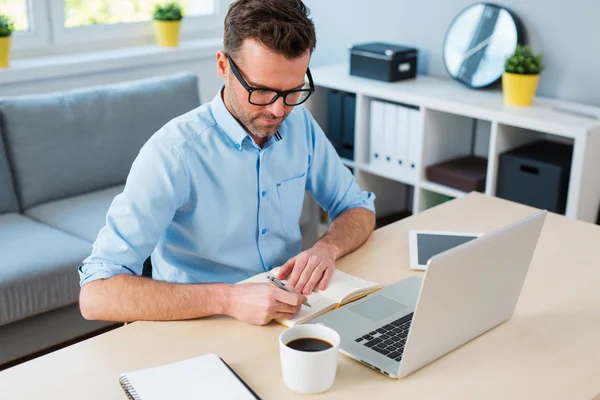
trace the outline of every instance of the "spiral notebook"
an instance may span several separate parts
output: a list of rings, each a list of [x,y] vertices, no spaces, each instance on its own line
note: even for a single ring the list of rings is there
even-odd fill
[[[182,400],[195,399],[216,399],[255,400],[260,399],[240,377],[220,358],[214,354],[208,354],[203,356],[197,357],[166,365],[127,373],[121,374],[119,381],[129,399],[133,400],[176,399]]]

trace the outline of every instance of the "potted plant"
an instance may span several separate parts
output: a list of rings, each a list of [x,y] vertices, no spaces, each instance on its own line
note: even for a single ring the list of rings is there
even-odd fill
[[[181,26],[181,22],[183,18],[183,14],[181,6],[176,2],[169,2],[162,4],[156,4],[153,16],[153,23],[156,41],[159,46],[170,47],[177,47],[179,43],[179,38]]]
[[[517,106],[528,106],[532,104],[539,80],[540,73],[544,67],[542,54],[534,55],[529,47],[518,45],[514,53],[505,62],[505,71],[502,78],[502,82],[505,104]]]
[[[11,39],[12,32],[15,30],[14,23],[12,19],[6,15],[0,14],[0,68],[5,68],[9,66],[10,57]]]

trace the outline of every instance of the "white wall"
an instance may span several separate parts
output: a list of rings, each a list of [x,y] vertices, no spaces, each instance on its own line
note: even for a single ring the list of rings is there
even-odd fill
[[[312,61],[314,66],[348,61],[348,44],[379,40],[413,46],[420,50],[420,72],[443,77],[448,77],[443,64],[442,47],[445,34],[453,18],[464,8],[477,1],[470,0],[303,0],[310,9],[316,25],[318,42]],[[539,94],[600,106],[600,54],[599,50],[600,26],[597,21],[600,14],[600,0],[499,0],[492,2],[506,7],[513,11],[521,20],[533,49],[544,53],[547,67],[541,76]]]

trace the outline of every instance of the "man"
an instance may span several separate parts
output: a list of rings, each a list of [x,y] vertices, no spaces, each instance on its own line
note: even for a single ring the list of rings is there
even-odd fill
[[[315,29],[301,0],[239,0],[231,5],[225,20],[224,47],[216,56],[218,73],[226,83],[212,101],[165,124],[143,147],[133,164],[123,193],[116,197],[108,212],[106,225],[100,232],[90,255],[79,268],[81,281],[80,306],[84,318],[119,321],[144,320],[177,320],[224,314],[252,324],[265,324],[273,319],[291,317],[315,288],[325,289],[335,270],[335,260],[358,247],[368,238],[374,227],[374,194],[361,191],[308,111],[301,105],[314,90],[308,64],[316,43]],[[302,247],[299,221],[306,189],[334,219],[328,231],[312,248],[298,254]],[[269,284],[233,284],[244,279],[283,264],[279,278],[287,278],[295,293],[289,293]],[[141,276],[144,261],[151,254],[153,280]]]

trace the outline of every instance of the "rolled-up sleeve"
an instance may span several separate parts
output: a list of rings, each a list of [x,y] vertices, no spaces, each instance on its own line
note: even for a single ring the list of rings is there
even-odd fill
[[[185,200],[187,192],[186,167],[182,159],[182,149],[174,146],[151,139],[141,150],[132,166],[122,193],[115,197],[107,213],[105,226],[101,230],[92,248],[91,254],[79,268],[80,286],[95,280],[108,278],[120,274],[141,275],[144,260],[151,254],[165,230],[171,222],[175,213]]]
[[[350,171],[342,162],[335,149],[325,135],[323,131],[309,112],[305,110],[308,126],[310,130],[310,156],[307,180],[307,189],[323,209],[328,212],[332,220],[345,211],[352,208],[361,207],[375,213],[374,201],[376,196],[372,193],[361,189],[356,182],[354,177]]]

